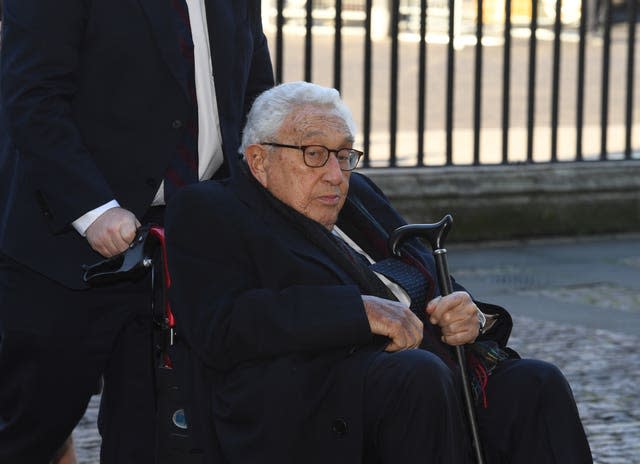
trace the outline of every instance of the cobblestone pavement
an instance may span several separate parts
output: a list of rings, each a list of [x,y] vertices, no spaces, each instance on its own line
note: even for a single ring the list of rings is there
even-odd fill
[[[598,239],[523,243],[488,246],[450,245],[450,270],[478,299],[504,304],[514,316],[514,328],[510,343],[523,357],[533,357],[549,361],[559,366],[571,384],[590,443],[596,464],[640,464],[640,304],[640,237],[602,237]],[[98,464],[99,438],[94,427],[98,400],[94,397],[85,417],[74,433],[80,464]]]

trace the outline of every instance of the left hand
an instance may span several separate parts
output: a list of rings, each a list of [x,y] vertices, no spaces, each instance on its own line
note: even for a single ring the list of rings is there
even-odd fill
[[[461,345],[473,342],[479,336],[478,308],[472,300],[469,294],[465,292],[455,292],[447,296],[435,298],[428,303],[426,311],[432,324],[437,325],[441,328],[443,342],[453,346]]]

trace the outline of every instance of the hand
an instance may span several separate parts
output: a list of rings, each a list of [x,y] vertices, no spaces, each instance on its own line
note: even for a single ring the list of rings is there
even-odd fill
[[[391,342],[386,346],[385,351],[393,352],[408,349],[413,349],[418,347],[422,341],[423,331],[423,324],[413,312],[406,306],[401,303],[373,296],[363,295],[362,298],[372,334],[382,335],[391,339]]]
[[[106,211],[93,222],[86,231],[86,237],[91,247],[103,256],[108,258],[118,254],[126,250],[135,237],[136,231],[141,225],[133,213],[125,209],[119,207],[115,207]]]
[[[473,342],[479,335],[478,309],[467,292],[455,292],[444,297],[438,297],[430,301],[426,307],[426,311],[432,324],[437,325],[441,328],[443,342],[453,346],[460,345]]]

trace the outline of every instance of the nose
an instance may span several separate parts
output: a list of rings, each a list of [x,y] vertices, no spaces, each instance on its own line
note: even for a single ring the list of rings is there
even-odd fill
[[[324,174],[323,176],[325,180],[333,185],[339,185],[343,180],[344,173],[341,169],[337,158],[335,154],[331,153],[328,160],[324,167]]]

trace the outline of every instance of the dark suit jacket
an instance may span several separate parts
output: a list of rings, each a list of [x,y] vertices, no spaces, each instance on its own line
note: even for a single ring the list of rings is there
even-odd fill
[[[177,322],[179,342],[175,350],[175,365],[182,371],[186,396],[194,401],[187,409],[187,415],[196,439],[206,450],[207,462],[250,463],[352,463],[361,461],[363,427],[362,420],[362,394],[365,372],[372,358],[385,344],[371,335],[358,287],[342,269],[272,208],[256,182],[239,176],[232,181],[203,183],[185,188],[168,207],[165,226],[172,283],[170,295]],[[366,178],[354,173],[351,179],[353,194],[366,193],[368,203],[386,222],[399,217]]]
[[[0,251],[33,269],[70,287],[80,287],[81,264],[96,262],[100,257],[70,225],[76,218],[114,198],[140,219],[156,193],[168,164],[185,129],[184,121],[195,114],[188,100],[176,35],[171,2],[151,0],[5,0],[0,71]],[[223,145],[226,161],[220,173],[233,175],[236,169],[240,130],[246,113],[256,95],[273,85],[272,71],[265,38],[262,32],[259,0],[206,0],[207,17]]]

